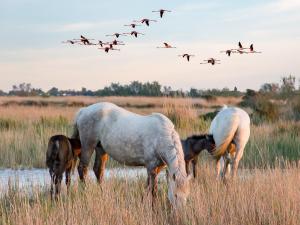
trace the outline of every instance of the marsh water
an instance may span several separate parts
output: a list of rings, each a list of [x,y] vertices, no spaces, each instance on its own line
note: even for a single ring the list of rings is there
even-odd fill
[[[0,169],[0,195],[4,193],[11,187],[17,187],[22,190],[30,192],[36,188],[48,188],[50,185],[50,176],[48,170],[49,169]],[[141,177],[146,178],[147,172],[145,168],[141,167],[134,167],[136,168],[128,167],[123,167],[121,168],[111,168],[105,170],[105,179],[117,178],[118,179],[137,179]],[[252,171],[243,169],[239,171],[239,177],[243,179],[251,177]],[[88,175],[88,179],[96,180],[93,170],[89,170]],[[72,176],[72,182],[78,181],[78,174],[76,170]],[[165,171],[162,171],[159,175],[159,179],[165,179]]]
[[[20,188],[24,189],[30,189],[35,186],[44,187],[50,185],[50,177],[48,169],[24,169],[20,170],[8,169],[0,169],[0,190],[4,190],[8,189],[9,185],[16,185]],[[146,169],[141,167],[142,168],[114,168],[105,170],[105,179],[113,178],[136,179],[140,177],[146,177],[147,174]],[[92,170],[88,172],[89,179],[96,179],[94,174]],[[78,174],[76,170],[72,176],[72,180],[78,180]],[[164,176],[161,172],[160,177]]]

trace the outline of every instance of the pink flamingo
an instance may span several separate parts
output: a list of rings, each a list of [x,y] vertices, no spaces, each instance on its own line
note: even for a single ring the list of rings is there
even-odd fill
[[[107,53],[111,50],[115,50],[120,51],[120,49],[116,49],[112,47],[112,45],[109,46],[111,47],[107,47],[99,48],[97,49],[102,49]]]
[[[164,9],[159,9],[161,10],[153,11],[151,12],[159,12],[160,16],[160,18],[162,18],[165,12],[172,12],[172,11]]]
[[[250,52],[248,53],[261,53],[263,52],[258,52],[254,50],[254,47],[252,43],[250,46]]]
[[[177,48],[175,47],[174,47],[165,42],[163,43],[164,45],[164,47],[156,47],[159,48]]]
[[[185,58],[186,56],[187,61],[190,61],[190,57],[194,57],[196,55],[193,55],[185,53],[186,54],[179,55],[177,56]]]
[[[148,26],[150,25],[150,21],[153,22],[158,22],[156,20],[148,19],[143,19],[139,21],[138,20],[134,20],[133,22],[137,22],[144,23]]]
[[[221,53],[225,53],[230,57],[232,53],[237,53],[237,51],[233,49],[228,49],[230,50],[220,51]]]
[[[123,26],[129,26],[133,28],[135,28],[137,26],[142,26],[134,23],[131,23],[133,24],[128,24]]]
[[[64,43],[69,43],[73,45],[73,44],[78,43],[79,43],[79,41],[73,40],[69,40],[61,42]]]
[[[132,31],[129,33],[122,33],[126,35],[127,34],[129,34],[135,36],[137,38],[138,35],[145,35],[145,34],[137,32],[138,31]]]
[[[207,60],[202,60],[206,63],[199,63],[202,64],[212,64],[210,65],[220,64],[220,62],[219,64],[220,60],[214,58],[210,58]]]
[[[119,38],[119,36],[127,36],[123,33],[124,34],[119,33],[115,33],[113,34],[109,34],[105,36],[116,36],[114,37]]]

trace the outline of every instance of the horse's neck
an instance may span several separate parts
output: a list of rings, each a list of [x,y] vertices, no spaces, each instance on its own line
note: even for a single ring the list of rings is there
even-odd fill
[[[182,146],[183,150],[185,156],[189,151],[187,143],[187,140],[181,140],[181,141]]]
[[[168,155],[165,159],[166,163],[168,167],[169,172],[171,175],[176,174],[176,175],[179,174],[183,177],[186,177],[186,172],[185,167],[184,156],[182,153],[184,152],[179,152],[175,150],[177,149],[173,149]]]

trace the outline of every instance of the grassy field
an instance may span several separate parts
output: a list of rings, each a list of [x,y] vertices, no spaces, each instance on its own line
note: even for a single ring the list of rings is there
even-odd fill
[[[0,167],[4,168],[45,167],[45,154],[48,138],[55,134],[62,134],[71,135],[72,131],[72,122],[75,114],[80,107],[79,105],[86,105],[100,101],[110,101],[123,106],[129,110],[143,114],[148,114],[152,112],[161,112],[168,116],[175,124],[175,126],[182,138],[194,134],[207,132],[211,120],[204,120],[201,115],[215,110],[225,104],[236,105],[241,99],[227,98],[221,98],[214,101],[207,101],[203,99],[180,99],[157,98],[135,97],[107,97],[105,98],[77,97],[41,98],[34,98],[2,97],[0,101],[0,150],[1,154],[0,161]],[[290,121],[278,121],[275,123],[263,123],[251,126],[251,137],[245,151],[241,166],[247,168],[265,168],[274,166],[277,163],[283,164],[286,160],[291,161],[295,161],[300,158],[300,122]],[[36,106],[37,102],[49,102],[41,106]],[[52,102],[60,102],[59,106]],[[23,105],[26,101],[28,105]]]
[[[68,197],[65,192],[57,203],[50,201],[48,193],[42,189],[38,190],[30,197],[21,190],[12,186],[10,190],[4,196],[0,197],[0,224],[6,225],[15,224],[47,224],[51,225],[62,224],[109,224],[132,225],[139,224],[143,225],[162,224],[200,224],[265,225],[298,225],[300,218],[300,190],[299,183],[300,177],[299,168],[289,168],[285,170],[277,169],[255,170],[241,179],[229,181],[226,185],[216,180],[213,171],[212,165],[201,166],[201,175],[191,183],[191,193],[186,207],[177,213],[171,210],[166,195],[167,189],[165,181],[159,183],[159,194],[153,208],[145,189],[146,178],[141,178],[137,180],[128,180],[110,179],[105,181],[100,188],[96,183],[90,183],[84,193],[76,183]]]
[[[251,136],[240,164],[241,177],[233,181],[229,181],[226,185],[215,179],[213,163],[208,153],[201,153],[200,176],[191,183],[191,195],[186,208],[181,212],[175,215],[169,208],[166,193],[166,183],[161,181],[159,187],[159,196],[153,209],[145,190],[145,178],[142,177],[136,180],[126,180],[115,178],[110,179],[104,182],[102,188],[92,182],[88,185],[87,190],[83,192],[78,184],[74,184],[69,196],[64,193],[58,203],[52,203],[45,188],[37,189],[30,196],[16,185],[11,184],[9,190],[0,196],[0,224],[156,224],[292,224],[299,224],[300,218],[300,171],[299,167],[300,151],[300,121],[279,120],[272,123],[263,122],[251,125]],[[238,98],[218,98],[212,101],[208,101],[204,99],[181,99],[134,97],[112,97],[100,98],[82,97],[34,98],[0,97],[0,168],[27,168],[34,167],[45,168],[45,155],[48,138],[53,135],[58,133],[70,135],[72,131],[72,121],[77,110],[81,107],[99,101],[110,101],[137,113],[146,114],[153,112],[162,112],[172,120],[182,138],[194,134],[207,132],[210,124],[210,119],[204,120],[201,115],[214,111],[224,104],[236,105],[242,100]],[[109,166],[119,166],[111,161]],[[251,109],[246,110],[251,113]]]

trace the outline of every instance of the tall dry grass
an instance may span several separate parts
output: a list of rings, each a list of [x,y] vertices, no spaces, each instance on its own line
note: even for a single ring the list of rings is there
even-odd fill
[[[172,211],[167,200],[166,191],[167,187],[165,181],[160,181],[158,198],[154,204],[153,208],[145,190],[146,178],[139,178],[135,180],[118,179],[114,178],[105,181],[100,187],[94,183],[89,183],[85,192],[77,185],[72,186],[72,190],[68,197],[65,192],[57,203],[50,202],[48,193],[43,190],[36,190],[32,196],[24,194],[23,190],[12,188],[0,198],[0,224],[6,225],[19,224],[35,225],[78,224],[111,224],[130,225],[141,224],[145,225],[160,224],[187,224],[196,225],[200,224],[263,225],[298,225],[300,220],[300,190],[299,186],[300,174],[299,168],[290,168],[286,170],[275,169],[271,170],[255,170],[250,173],[246,173],[239,179],[229,181],[225,184],[216,180],[211,165],[201,167],[200,177],[191,182],[191,193],[186,207],[176,213]]]
[[[72,135],[72,122],[75,114],[79,107],[67,107],[49,106],[45,107],[29,106],[21,106],[17,105],[4,107],[0,105],[0,167],[45,167],[44,161],[47,142],[51,135],[58,134]],[[261,168],[274,167],[275,163],[289,161],[297,161],[300,157],[300,141],[299,137],[300,129],[300,122],[277,121],[273,123],[264,123],[257,125],[252,124],[250,140],[245,150],[244,156],[241,162],[241,167],[252,168]],[[153,112],[161,112],[171,119],[182,138],[193,134],[206,133],[210,124],[210,120],[205,120],[198,115],[211,111],[215,111],[215,107],[211,108],[199,108],[195,99],[149,98],[161,102],[162,108],[133,108],[129,107],[128,110],[146,115]],[[123,101],[122,97],[117,101]]]
[[[177,214],[172,211],[167,200],[167,186],[165,180],[160,180],[158,198],[153,208],[145,188],[146,179],[142,177],[132,180],[113,178],[106,180],[101,187],[90,181],[84,192],[78,183],[73,184],[69,196],[64,192],[60,200],[56,204],[50,201],[47,187],[38,188],[31,194],[11,183],[7,192],[2,191],[0,198],[0,225],[25,224],[31,225],[46,224],[123,224],[144,224],[211,224],[252,225],[256,224],[285,225],[295,225],[300,223],[300,170],[296,163],[300,157],[300,122],[275,121],[277,122],[252,125],[250,139],[241,162],[241,168],[251,168],[251,170],[239,169],[240,177],[225,184],[215,179],[214,169],[214,163],[206,153],[201,153],[199,167],[199,177],[191,182],[191,193],[186,207]],[[41,107],[35,106],[24,106],[16,104],[8,106],[0,106],[0,167],[44,167],[46,146],[49,137],[58,133],[70,135],[72,131],[72,122],[74,114],[79,108],[78,104],[65,104],[69,106],[50,105]],[[199,102],[204,100],[187,99],[149,98],[127,98],[111,97],[106,101],[114,101],[135,112],[146,114],[153,112],[162,112],[174,122],[176,128],[182,137],[197,133],[207,132],[210,122],[200,119],[199,115],[210,111],[227,102]],[[71,102],[80,99],[67,97],[49,99],[49,101],[64,101]],[[82,101],[89,104],[100,99],[83,97]],[[149,107],[132,107],[138,104],[145,105],[146,100]],[[9,101],[4,98],[0,98],[0,102]],[[23,101],[23,97],[13,101]]]

